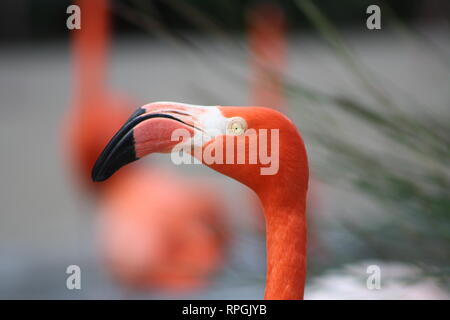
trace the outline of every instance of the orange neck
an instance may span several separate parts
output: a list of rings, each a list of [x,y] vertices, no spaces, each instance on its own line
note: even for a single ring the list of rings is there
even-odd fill
[[[222,164],[208,164],[209,167],[246,185],[257,194],[263,205],[266,224],[267,250],[267,262],[268,270],[267,274],[265,299],[302,299],[306,272],[306,200],[309,177],[309,169],[306,149],[302,137],[292,122],[275,110],[259,108],[225,107],[220,110],[225,117],[229,117],[238,114],[242,116],[251,115],[247,117],[255,122],[248,122],[250,128],[279,129],[279,157],[278,161],[279,169],[274,175],[263,175],[260,170],[264,165],[249,165],[241,166]],[[258,119],[265,119],[263,124],[258,123]],[[272,154],[272,150],[268,150],[268,154]]]
[[[258,184],[254,184],[252,188],[258,195],[263,204],[266,227],[267,269],[265,299],[303,299],[304,288],[306,273],[307,231],[306,204],[309,176],[309,170],[306,149],[302,139],[295,127],[279,124],[280,129],[280,165],[278,173],[272,176],[260,176]],[[258,181],[255,177],[252,181]]]
[[[276,300],[290,300],[303,299],[304,288],[306,273],[306,239],[307,231],[305,209],[305,200],[297,198],[295,203],[281,207],[277,205],[271,200],[269,204],[263,200],[266,221],[267,247],[267,275],[266,282],[265,299]]]

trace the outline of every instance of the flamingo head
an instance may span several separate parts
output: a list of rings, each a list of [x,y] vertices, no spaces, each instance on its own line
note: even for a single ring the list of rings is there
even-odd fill
[[[123,166],[152,153],[171,153],[172,160],[177,164],[186,163],[202,163],[220,172],[245,184],[257,192],[259,187],[273,182],[273,177],[288,176],[296,176],[307,185],[308,175],[306,152],[303,142],[294,124],[286,117],[274,109],[259,107],[240,107],[202,106],[168,102],[158,102],[145,105],[135,112],[110,141],[97,160],[92,172],[93,181],[103,181],[107,179]],[[296,166],[280,164],[293,162],[301,164],[300,175]]]

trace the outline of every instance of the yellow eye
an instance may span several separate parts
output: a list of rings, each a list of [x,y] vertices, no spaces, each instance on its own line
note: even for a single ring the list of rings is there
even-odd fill
[[[234,117],[229,119],[227,126],[227,134],[239,136],[238,135],[243,135],[247,128],[247,125],[246,120],[240,117]]]

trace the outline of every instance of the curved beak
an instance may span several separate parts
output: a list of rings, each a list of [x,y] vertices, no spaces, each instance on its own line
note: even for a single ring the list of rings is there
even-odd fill
[[[110,177],[118,170],[127,164],[135,161],[139,159],[136,147],[136,138],[139,139],[139,135],[136,135],[136,127],[143,122],[152,119],[159,118],[162,120],[172,120],[192,128],[196,128],[191,124],[180,118],[185,118],[186,114],[180,113],[179,115],[171,110],[155,110],[149,111],[144,106],[135,111],[132,115],[117,133],[113,137],[101,153],[94,166],[92,172],[92,181],[97,182],[104,181]],[[148,134],[148,128],[144,128],[144,134]],[[157,132],[157,139],[161,139],[161,134]]]

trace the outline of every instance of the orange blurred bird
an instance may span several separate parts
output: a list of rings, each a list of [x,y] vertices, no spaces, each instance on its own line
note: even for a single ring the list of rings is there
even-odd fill
[[[191,289],[204,284],[209,276],[220,268],[225,253],[226,241],[226,228],[222,212],[222,202],[206,183],[181,178],[165,170],[135,166],[129,168],[104,185],[94,185],[90,179],[90,170],[103,147],[129,116],[129,102],[108,90],[105,77],[107,51],[110,34],[108,0],[78,0],[82,15],[81,30],[73,30],[73,47],[75,90],[74,103],[64,123],[65,139],[64,148],[75,178],[85,191],[96,196],[99,215],[99,240],[106,267],[121,282],[129,286],[144,288]]]
[[[282,77],[286,67],[287,54],[286,25],[284,13],[280,7],[271,3],[259,3],[251,7],[248,16],[248,26],[247,30],[249,47],[251,55],[250,65],[252,74],[251,78],[251,104],[276,108],[283,109],[285,102],[282,81]]]
[[[91,168],[103,145],[110,139],[112,135],[129,116],[132,104],[118,95],[111,92],[106,84],[106,61],[110,32],[108,13],[108,0],[80,0],[76,2],[80,7],[82,15],[81,30],[74,30],[72,34],[73,38],[72,42],[74,82],[74,93],[73,104],[64,122],[65,141],[64,148],[74,172],[75,177],[82,186],[89,188],[94,187],[89,178]],[[108,113],[108,117],[103,116]]]
[[[225,247],[227,243],[222,211],[216,193],[204,183],[183,179],[168,171],[159,169],[149,170],[136,170],[129,172],[127,178],[109,187],[100,206],[100,242],[106,262],[112,273],[118,277],[120,281],[139,288],[149,288],[168,289],[174,291],[183,291],[206,285],[207,277],[215,273],[223,263]]]

